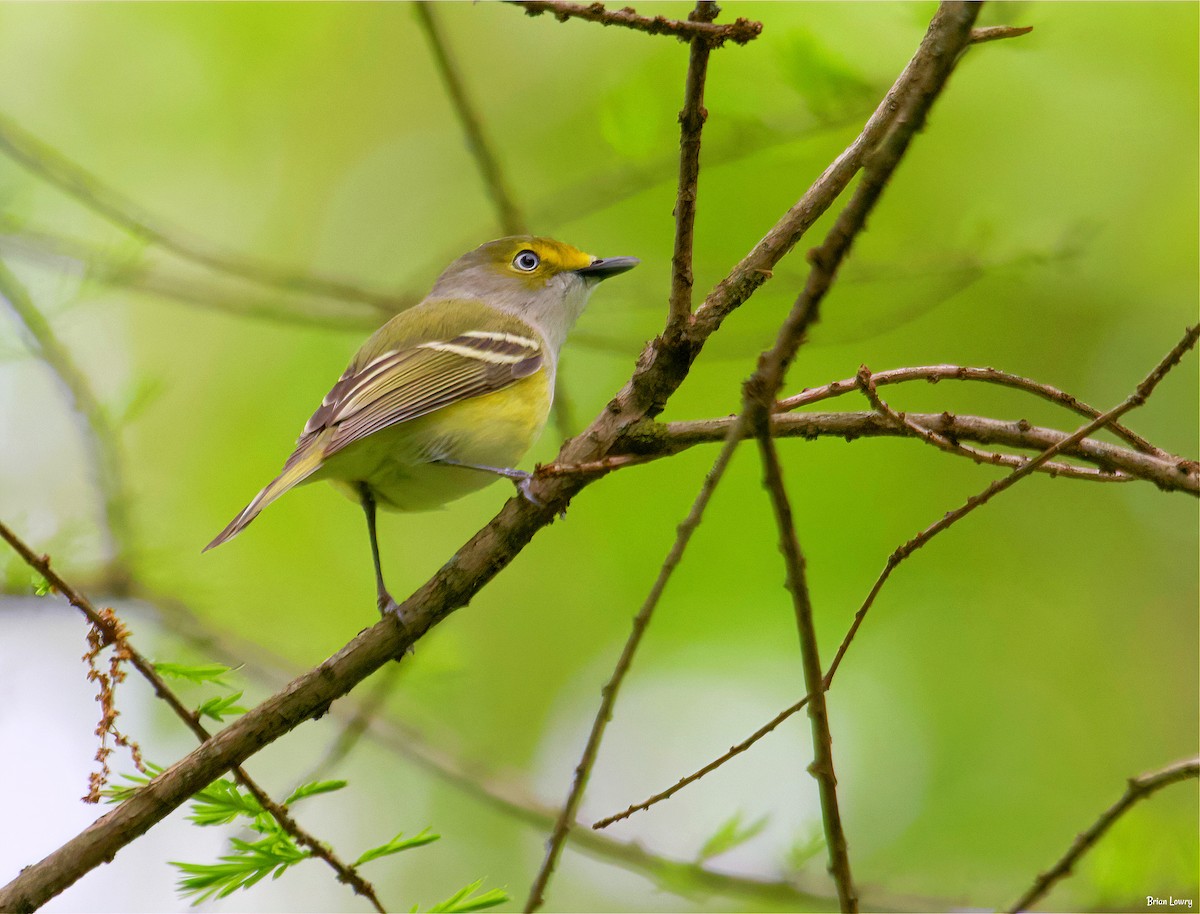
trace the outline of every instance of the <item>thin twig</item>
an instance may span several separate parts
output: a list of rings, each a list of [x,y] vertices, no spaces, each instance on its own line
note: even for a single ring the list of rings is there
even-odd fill
[[[855,139],[833,162],[765,236],[713,290],[698,309],[691,330],[693,339],[702,340],[716,328],[732,310],[739,306],[761,285],[771,277],[773,268],[792,248],[849,184],[861,169],[868,154],[877,147],[888,133],[916,84],[947,64],[942,44],[947,35],[948,23],[938,10],[918,49]]]
[[[426,735],[386,714],[376,714],[370,706],[386,689],[382,675],[377,689],[364,698],[334,703],[328,716],[344,724],[343,739],[355,721],[368,723],[363,735],[455,789],[513,819],[541,830],[552,827],[559,811],[532,797],[520,784],[432,743]],[[734,897],[756,900],[789,909],[806,908],[824,909],[834,900],[826,894],[802,888],[794,879],[771,880],[748,877],[658,855],[636,844],[595,834],[580,822],[567,839],[572,847],[596,859],[623,866],[661,884],[666,891],[680,892],[679,875],[699,888]],[[216,628],[172,595],[149,590],[136,579],[131,587],[137,598],[159,613],[164,625],[196,650],[275,688],[292,677],[291,664],[257,642],[241,639],[227,629]],[[892,910],[931,910],[942,907],[944,899],[920,899],[906,896],[876,897],[870,899],[877,908]],[[391,663],[384,668],[393,677],[404,666]]]
[[[1163,491],[1180,491],[1200,496],[1200,462],[1169,454],[1163,459],[1091,438],[1066,446],[1062,453],[1094,464],[1100,468],[1089,473],[1083,468],[1049,461],[1034,468],[1038,472],[1100,482],[1118,482],[1133,478],[1149,481]],[[631,430],[621,444],[630,454],[578,467],[581,473],[597,473],[666,457],[693,446],[724,441],[736,417],[663,423],[648,422]],[[1068,432],[1032,425],[1024,420],[1010,421],[944,412],[907,414],[915,423],[953,440],[963,439],[994,445],[1040,451],[1068,437]],[[851,441],[863,437],[913,437],[911,430],[885,421],[875,412],[851,412],[774,414],[771,431],[776,438],[814,439],[827,436]],[[549,472],[571,473],[573,466],[549,464]]]
[[[708,114],[704,106],[704,91],[708,61],[712,45],[703,38],[692,38],[686,75],[684,103],[679,115],[680,130],[680,149],[676,204],[674,209],[675,227],[671,286],[667,334],[679,334],[690,319],[692,308],[694,231],[699,176],[702,130]],[[711,23],[720,11],[714,1],[698,2],[688,21]]]
[[[48,555],[38,555],[4,523],[0,521],[0,535],[28,565],[44,578],[76,608],[81,612],[108,643],[120,642],[130,663],[150,685],[158,698],[163,700],[203,744],[213,736],[201,723],[197,714],[186,706],[154,668],[153,663],[130,644],[128,638],[103,614],[97,611],[87,597],[75,589],[53,569]],[[379,914],[386,912],[372,885],[361,876],[354,867],[343,863],[328,846],[300,826],[282,804],[277,803],[239,766],[232,769],[233,775],[299,844],[309,849],[313,856],[322,860],[334,870],[339,881],[348,885],[358,894],[367,899]]]
[[[860,389],[877,412],[898,427],[904,428],[923,441],[947,453],[967,458],[977,463],[1016,468],[1023,466],[1029,458],[970,447],[932,430],[914,421],[904,412],[896,411],[878,395],[871,370],[863,364],[857,378]],[[1128,482],[1134,479],[1129,475],[1108,473],[1101,470],[1048,461],[1040,466],[1040,470],[1056,475],[1100,481]]]
[[[545,856],[533,881],[524,911],[534,912],[544,904],[544,894],[570,830],[578,816],[578,810],[619,691],[659,599],[694,530],[698,527],[712,491],[733,451],[732,446],[724,450],[709,478],[683,524],[650,592],[633,621],[633,626],[616,666],[602,692],[602,699],[564,804],[548,840]],[[680,161],[675,212],[676,223],[669,313],[664,337],[678,341],[691,316],[692,268],[695,212],[702,128],[707,115],[702,104],[711,42],[703,36],[692,38],[685,84],[685,99],[680,115]],[[688,21],[709,24],[720,11],[712,0],[698,0]]]
[[[1045,450],[1008,475],[992,483],[978,495],[970,497],[962,506],[945,514],[936,522],[896,549],[889,557],[884,568],[858,611],[826,675],[826,687],[830,684],[848,648],[880,590],[898,564],[937,535],[1025,477],[1069,447],[1133,409],[1142,405],[1165,376],[1195,344],[1200,334],[1200,324],[1189,327],[1181,339],[1125,400]]]
[[[1180,341],[1143,380],[1127,399],[1070,435],[1060,438],[1023,466],[992,484],[977,496],[972,496],[963,506],[951,512],[894,551],[858,612],[825,676],[822,689],[827,690],[854,636],[883,585],[897,564],[940,532],[1057,455],[1080,443],[1090,433],[1105,426],[1128,411],[1142,405],[1165,376],[1200,337],[1200,324],[1188,329]],[[774,719],[728,752],[680,781],[676,785],[597,823],[597,827],[617,821],[666,799],[747,749],[785,720],[803,708],[813,698],[810,694],[777,715]],[[775,423],[785,417],[776,414]]]
[[[0,151],[131,235],[208,268],[288,291],[312,293],[371,304],[389,310],[394,296],[361,288],[338,279],[282,269],[247,257],[224,251],[199,239],[190,239],[143,210],[138,205],[50,146],[26,131],[8,117],[0,114]]]
[[[58,338],[49,322],[36,306],[23,285],[4,263],[0,260],[0,298],[6,301],[28,334],[31,348],[55,376],[81,420],[85,443],[90,454],[96,485],[102,501],[105,522],[102,526],[114,582],[129,578],[132,541],[128,491],[119,454],[118,433],[84,373],[79,369],[70,353]]]
[[[990,383],[1013,388],[1028,392],[1090,418],[1100,415],[1099,410],[1054,386],[990,367],[973,367],[944,364],[895,369],[871,373],[875,387],[923,379],[932,384],[945,380],[973,381]],[[807,390],[779,401],[775,407],[778,412],[789,411],[853,391],[857,388],[856,378],[850,378]],[[1139,450],[1162,459],[1169,459],[1170,455],[1119,423],[1114,421],[1107,428]]]
[[[673,20],[662,16],[650,17],[638,15],[632,8],[626,7],[619,10],[608,10],[601,3],[595,2],[586,5],[558,0],[508,0],[515,5],[523,8],[530,17],[549,12],[561,23],[575,17],[607,26],[615,25],[651,34],[671,35],[681,40],[702,39],[712,47],[720,47],[726,40],[743,45],[761,35],[762,24],[740,18],[731,23],[714,24],[706,20]]]
[[[1033,26],[1020,27],[1008,26],[973,27],[970,40],[972,44],[976,44],[1019,37],[1028,34],[1033,31]]]
[[[515,202],[502,168],[491,143],[485,134],[482,121],[467,94],[462,76],[456,62],[452,56],[431,2],[419,2],[413,5],[413,10],[432,51],[439,75],[452,103],[478,170],[485,183],[499,222],[506,235],[528,234],[527,221]]]
[[[188,305],[235,315],[346,331],[375,329],[392,315],[416,303],[420,295],[398,293],[384,307],[301,293],[283,296],[279,292],[237,277],[208,272],[172,270],[150,259],[118,256],[101,247],[47,233],[15,228],[4,224],[0,216],[0,255],[15,257],[43,268],[79,276],[85,280],[171,300]]]
[[[1110,807],[1085,831],[1077,835],[1065,854],[1047,871],[1038,875],[1032,886],[1008,909],[1011,914],[1026,910],[1047,894],[1057,882],[1069,875],[1082,856],[1090,850],[1113,824],[1139,801],[1146,799],[1158,791],[1173,784],[1200,777],[1200,758],[1192,758],[1172,764],[1158,771],[1129,778],[1124,795]]]
[[[575,774],[567,799],[559,813],[547,845],[547,852],[532,887],[525,908],[526,912],[534,911],[544,902],[543,893],[572,827],[576,822],[583,793],[595,763],[604,734],[612,715],[618,693],[650,621],[671,576],[678,565],[694,532],[698,527],[717,484],[723,476],[739,440],[730,434],[708,474],[687,516],[677,529],[677,535],[648,594],[633,621],[631,631],[611,676],[603,688],[601,704],[594,719],[587,743],[576,767]]]
[[[796,533],[791,506],[786,491],[777,451],[769,430],[769,415],[764,408],[756,431],[764,472],[764,484],[769,492],[779,534],[779,547],[785,562],[787,587],[792,597],[801,647],[804,682],[811,699],[808,704],[813,744],[813,760],[808,769],[818,783],[825,837],[829,852],[829,870],[836,886],[841,912],[858,912],[858,897],[853,882],[846,840],[836,792],[836,778],[817,638],[805,568],[806,562]]]
[[[620,812],[596,821],[591,828],[599,830],[631,816],[669,798],[690,784],[716,769],[737,755],[744,752],[790,717],[808,705],[808,695],[783,711],[744,740],[730,747],[728,751],[696,771],[682,778],[668,789],[652,795],[642,802],[632,805]]]

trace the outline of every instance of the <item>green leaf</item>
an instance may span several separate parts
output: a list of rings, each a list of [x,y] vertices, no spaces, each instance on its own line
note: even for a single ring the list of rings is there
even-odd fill
[[[372,860],[398,853],[405,850],[431,843],[439,839],[440,835],[431,833],[428,827],[413,837],[407,839],[403,838],[403,833],[398,834],[386,844],[365,851],[354,863],[356,867]]]
[[[466,886],[444,901],[431,907],[428,914],[463,914],[467,912],[477,911],[503,904],[509,900],[509,896],[503,891],[495,888],[475,897],[471,897],[482,885],[483,880],[480,879]],[[414,914],[418,908],[414,907]]]
[[[206,826],[226,824],[241,816],[254,819],[264,814],[263,808],[251,794],[241,791],[233,781],[228,779],[219,779],[192,797],[190,820],[199,825]]]
[[[140,417],[166,390],[166,386],[162,378],[148,378],[144,377],[133,381],[119,396],[117,402],[107,409],[111,424],[117,428],[131,423]]]
[[[843,57],[825,46],[808,32],[795,32],[777,46],[780,48],[778,60],[782,77],[803,99],[810,111],[822,122],[830,122],[871,102],[879,91],[860,72]]]
[[[177,891],[183,896],[194,896],[193,905],[213,897],[222,898],[239,889],[247,889],[268,875],[278,878],[291,866],[309,857],[310,853],[299,848],[285,833],[279,832],[254,842],[233,838],[231,842],[234,853],[220,857],[221,863],[201,864],[171,861],[185,875],[177,885]]]
[[[825,847],[825,840],[819,824],[813,822],[807,834],[798,836],[787,852],[786,865],[791,871],[798,871],[802,869],[810,862],[822,853]]]
[[[210,683],[227,688],[234,688],[221,678],[234,669],[218,663],[188,665],[169,662],[157,662],[153,664],[154,670],[165,677],[189,681],[197,684]]]
[[[39,597],[48,595],[54,590],[49,581],[40,573],[34,572],[31,577],[31,584],[34,594]]]
[[[223,722],[225,716],[245,713],[247,709],[234,703],[243,696],[242,690],[228,696],[212,698],[202,703],[197,709],[197,715],[209,717],[219,722]]]
[[[165,769],[160,766],[147,762],[145,763],[146,773],[123,773],[119,776],[128,783],[121,785],[110,785],[101,790],[101,796],[107,803],[120,803],[129,799]]]
[[[698,864],[727,852],[758,835],[768,824],[769,818],[765,816],[745,827],[741,825],[742,813],[737,812],[722,824],[718,829],[705,843],[695,859]]]
[[[306,797],[340,790],[347,786],[347,780],[329,780],[327,781],[317,781],[302,785],[295,789],[291,795],[284,801],[284,805],[288,806],[297,801]]]

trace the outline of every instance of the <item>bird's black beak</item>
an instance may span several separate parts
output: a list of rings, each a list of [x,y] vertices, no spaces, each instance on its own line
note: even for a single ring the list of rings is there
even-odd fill
[[[575,271],[586,279],[593,281],[599,281],[626,272],[640,263],[639,259],[635,257],[613,257],[609,258],[596,259],[590,264]]]

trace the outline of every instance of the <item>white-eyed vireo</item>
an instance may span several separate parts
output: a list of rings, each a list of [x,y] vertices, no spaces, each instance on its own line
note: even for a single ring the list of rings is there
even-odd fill
[[[527,482],[529,475],[513,468],[540,434],[550,412],[559,350],[598,282],[633,268],[640,260],[630,257],[598,259],[562,242],[531,236],[513,236],[489,242],[458,258],[444,271],[425,300],[392,318],[367,340],[309,420],[281,473],[205,548],[210,549],[237,535],[268,505],[297,484],[328,479],[363,506],[367,520],[381,612],[396,606],[383,583],[375,523],[376,508],[410,512],[437,507],[482,487],[499,477]]]

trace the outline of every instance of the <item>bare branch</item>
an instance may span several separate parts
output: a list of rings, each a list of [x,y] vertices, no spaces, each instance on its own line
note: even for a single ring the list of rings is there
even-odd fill
[[[103,528],[110,564],[116,579],[128,579],[131,544],[131,526],[129,514],[129,495],[119,455],[118,434],[90,383],[16,276],[0,260],[0,298],[6,301],[27,333],[34,353],[43,361],[55,376],[82,421],[85,443],[90,455],[96,483],[102,501],[105,521]]]
[[[201,240],[188,238],[177,229],[169,227],[55,149],[21,128],[15,121],[0,114],[0,151],[44,180],[58,188],[129,234],[208,268],[293,292],[305,292],[367,303],[386,309],[393,300],[393,296],[360,288],[339,279],[287,270],[246,257],[221,250]]]
[[[727,24],[714,24],[707,20],[695,20],[690,17],[688,21],[674,20],[661,16],[651,18],[639,15],[629,6],[619,10],[608,10],[601,3],[595,2],[586,5],[558,0],[508,0],[515,5],[524,8],[528,16],[535,16],[549,12],[562,23],[573,17],[607,26],[616,25],[652,34],[672,35],[680,40],[701,39],[711,47],[720,47],[726,40],[743,45],[761,35],[762,24],[741,18]]]
[[[974,27],[971,32],[971,43],[976,44],[1019,37],[1028,34],[1034,30],[1032,26],[1021,27],[1007,26]]]
[[[1121,481],[1127,477],[1148,481],[1165,491],[1181,491],[1200,496],[1200,463],[1176,456],[1155,457],[1091,438],[1064,447],[1063,454],[1089,461],[1101,470],[1091,475],[1079,472],[1082,468],[1049,462],[1035,466],[1035,471],[1097,481]],[[737,418],[727,418],[663,423],[649,423],[631,430],[622,444],[631,453],[578,467],[547,465],[545,471],[599,473],[664,457],[696,445],[723,441]],[[987,444],[1041,451],[1069,437],[1067,432],[1031,425],[1024,420],[1011,421],[947,413],[908,413],[909,418],[923,427],[951,439],[965,439]],[[772,424],[773,436],[809,439],[832,437],[850,441],[862,437],[911,437],[911,430],[893,425],[871,412],[822,413],[775,414]]]
[[[1009,909],[1010,914],[1026,910],[1049,892],[1055,883],[1068,876],[1073,868],[1115,822],[1138,802],[1173,784],[1200,777],[1200,758],[1193,758],[1172,764],[1158,771],[1130,778],[1125,791],[1121,798],[1104,812],[1087,830],[1077,835],[1066,853],[1046,872],[1039,874],[1033,885]]]
[[[772,269],[792,248],[849,184],[862,167],[868,154],[878,146],[890,130],[914,88],[953,67],[961,50],[960,41],[955,41],[953,54],[947,54],[942,42],[947,39],[951,23],[944,4],[935,15],[917,51],[867,122],[859,135],[837,158],[755,247],[712,291],[698,310],[691,336],[701,341],[715,330],[729,313],[747,300],[757,288],[770,278]]]
[[[880,398],[875,386],[872,373],[867,366],[862,365],[857,379],[859,387],[877,412],[894,425],[906,429],[925,442],[945,452],[970,459],[977,463],[1017,468],[1024,465],[1028,458],[978,449],[964,445],[915,422],[906,413],[897,411]],[[1100,470],[1047,461],[1040,466],[1040,470],[1056,475],[1100,481],[1128,482],[1134,479],[1130,476],[1105,472]]]
[[[571,828],[576,822],[583,793],[595,763],[604,734],[612,715],[618,693],[642,639],[669,580],[679,563],[693,534],[700,524],[710,499],[732,456],[738,441],[730,435],[708,474],[686,518],[677,528],[676,537],[645,600],[634,618],[631,631],[611,676],[601,691],[602,699],[582,754],[566,801],[560,811],[547,844],[547,853],[533,885],[525,908],[526,912],[535,910],[544,902],[543,893]]]
[[[509,236],[528,233],[527,222],[514,200],[493,147],[484,132],[482,122],[468,96],[458,67],[450,52],[431,2],[419,2],[413,5],[413,11],[430,46],[440,76],[466,137],[469,149],[484,180],[504,233]]]
[[[252,318],[274,320],[341,330],[373,330],[389,317],[417,302],[418,295],[397,294],[384,306],[297,293],[282,297],[279,293],[238,277],[197,270],[190,272],[170,270],[148,258],[139,259],[115,257],[110,251],[75,240],[27,230],[17,231],[0,219],[0,254],[16,257],[44,268],[81,276],[85,279],[194,306]]]
[[[675,231],[668,327],[666,334],[680,333],[690,318],[692,308],[694,232],[702,130],[708,114],[704,106],[704,89],[711,44],[700,38],[693,38],[690,47],[689,61],[685,83],[685,100],[679,118],[681,132],[677,198],[674,210]],[[714,1],[697,2],[695,10],[689,15],[689,22],[711,22],[720,11]]]
[[[805,569],[805,559],[796,533],[791,506],[785,488],[782,469],[769,427],[769,415],[765,407],[759,414],[756,432],[764,469],[764,484],[770,495],[779,533],[779,548],[785,559],[787,589],[791,592],[800,641],[805,685],[811,698],[808,704],[813,746],[813,761],[807,770],[818,782],[824,831],[829,854],[829,869],[837,889],[840,909],[844,912],[858,912],[858,899],[851,873],[847,844],[838,804],[832,746],[817,639]]]
[[[87,597],[75,589],[53,569],[48,556],[39,556],[4,523],[0,521],[0,535],[21,557],[27,564],[41,575],[89,620],[94,629],[101,633],[106,643],[120,643],[124,656],[175,714],[203,744],[212,737],[194,712],[190,710],[166,683],[149,660],[131,645],[122,626],[114,622],[110,614],[97,611]],[[276,803],[241,767],[233,767],[234,776],[298,843],[309,849],[313,856],[322,860],[334,870],[339,881],[349,885],[355,892],[367,899],[379,914],[385,914],[385,910],[374,889],[353,867],[342,862],[329,847],[301,827],[282,804]],[[10,910],[7,904],[0,901],[0,909]],[[7,889],[0,889],[0,899],[7,893]]]
[[[690,784],[716,769],[737,755],[744,752],[790,717],[808,705],[808,695],[783,711],[745,740],[732,746],[727,752],[693,773],[682,778],[671,787],[653,795],[641,802],[628,807],[623,811],[599,820],[592,825],[593,829],[602,829],[669,798]]]
[[[1124,401],[1042,452],[1008,475],[994,482],[978,495],[970,497],[962,506],[945,514],[936,522],[899,547],[890,555],[884,568],[856,615],[826,675],[826,687],[830,684],[858,629],[882,587],[898,564],[937,535],[1034,471],[1038,467],[1127,412],[1142,405],[1165,376],[1195,344],[1200,334],[1200,324],[1187,329],[1182,338]]]
[[[1023,466],[991,485],[978,496],[972,496],[965,505],[951,512],[893,552],[858,612],[826,674],[820,691],[827,691],[850,643],[883,585],[897,564],[948,526],[1054,457],[1081,443],[1092,432],[1107,425],[1124,413],[1144,403],[1156,386],[1200,337],[1200,324],[1188,329],[1183,338],[1144,379],[1127,399],[1070,435],[1060,438]],[[806,706],[814,694],[810,692],[729,751],[678,782],[674,786],[599,822],[593,827],[603,827],[661,802],[746,750],[788,718]],[[721,427],[736,428],[738,420],[726,419],[718,426],[706,430],[706,434],[715,434]],[[772,420],[776,426],[785,418],[801,419],[806,417],[775,415]],[[921,416],[918,420],[922,425],[937,418]]]
[[[897,369],[871,373],[875,387],[916,380],[925,380],[932,384],[945,380],[979,381],[1022,390],[1063,406],[1079,414],[1094,418],[1101,412],[1058,388],[990,367],[982,368],[944,364]],[[856,377],[803,391],[776,403],[776,411],[783,412],[841,395],[857,388]],[[1139,450],[1163,459],[1171,456],[1118,422],[1112,422],[1107,428]]]

